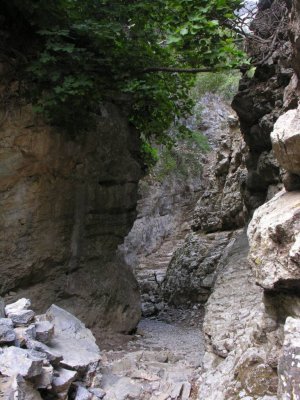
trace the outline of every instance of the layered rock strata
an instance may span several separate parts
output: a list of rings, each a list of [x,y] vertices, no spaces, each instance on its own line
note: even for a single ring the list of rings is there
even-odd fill
[[[96,325],[122,331],[130,331],[135,327],[140,315],[139,295],[136,281],[130,268],[115,256],[117,247],[129,231],[136,215],[137,187],[142,173],[138,158],[139,150],[138,134],[129,127],[125,113],[115,104],[102,105],[96,129],[75,137],[47,126],[33,114],[30,106],[12,106],[9,110],[2,108],[0,143],[0,205],[1,209],[0,230],[0,256],[1,276],[0,293],[12,301],[23,296],[31,298],[35,310],[42,311],[54,302],[78,316],[90,326]]]

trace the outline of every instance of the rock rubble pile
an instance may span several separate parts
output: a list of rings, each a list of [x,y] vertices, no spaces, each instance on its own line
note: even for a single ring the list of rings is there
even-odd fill
[[[45,314],[37,315],[30,308],[31,304],[30,300],[23,298],[14,303],[5,306],[4,301],[0,299],[0,399],[37,400],[50,399],[98,400],[104,397],[105,393],[99,386],[101,380],[100,367],[100,351],[90,330],[85,327],[83,323],[71,314],[58,306],[52,305]]]

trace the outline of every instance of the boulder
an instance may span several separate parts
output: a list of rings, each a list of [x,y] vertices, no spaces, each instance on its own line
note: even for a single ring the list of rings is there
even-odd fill
[[[25,378],[31,378],[41,374],[42,373],[43,359],[37,357],[28,350],[23,349],[11,346],[13,347],[6,347],[1,355],[0,353],[0,371],[2,375],[7,376],[13,376],[20,375]]]
[[[76,394],[75,400],[91,400],[92,398],[92,393],[90,393],[87,389],[82,386],[78,386],[78,388]]]
[[[283,183],[286,190],[287,191],[289,191],[300,190],[300,176],[298,175],[293,174],[289,172],[288,172],[284,174],[283,179]]]
[[[92,392],[93,397],[92,400],[96,399],[100,399],[105,398],[103,397],[107,394],[106,393],[103,389],[99,388],[90,388],[89,390],[91,394]]]
[[[299,237],[300,227],[300,191],[286,192],[283,190],[276,195],[269,201],[255,211],[253,218],[248,227],[248,236],[250,245],[249,258],[253,269],[255,273],[257,283],[266,289],[281,289],[286,288],[295,289],[300,286],[300,241]]]
[[[11,328],[13,328],[13,323],[11,319],[9,318],[0,318],[0,326],[3,325],[7,326]]]
[[[273,132],[271,134],[272,143],[274,152],[281,166],[289,172],[293,174],[300,175],[300,156],[299,158],[300,150],[300,108],[297,109],[290,110],[286,112],[286,113],[279,117],[274,126]]]
[[[31,301],[29,299],[23,298],[15,302],[6,306],[5,309],[6,316],[12,313],[17,313],[24,310],[28,310],[31,305]]]
[[[29,324],[33,319],[35,314],[34,313],[32,310],[20,310],[21,311],[7,313],[10,319],[11,318],[15,326],[23,326]]]
[[[54,331],[54,326],[48,321],[38,321],[35,323],[36,335],[36,339],[41,342],[46,343],[48,343],[51,339],[53,337]]]
[[[32,324],[27,327],[16,327],[14,330],[16,337],[16,345],[21,346],[23,346],[29,338],[30,339],[35,339],[36,332],[35,330],[35,326],[36,325]]]
[[[52,383],[52,387],[54,392],[57,393],[61,393],[68,392],[69,389],[71,384],[75,379],[77,375],[77,373],[78,372],[69,370],[62,368],[60,368],[54,371],[54,373]]]
[[[7,326],[9,325],[1,324],[1,320],[0,322],[0,344],[2,344],[9,343],[14,341],[16,337],[15,333],[12,327]]]
[[[54,335],[51,344],[51,348],[63,355],[63,361],[60,363],[65,367],[77,370],[82,369],[86,369],[92,363],[98,362],[100,359],[100,351],[92,332],[88,329],[85,326],[81,321],[68,312],[53,304],[46,313],[49,321],[54,325]]]
[[[47,365],[42,367],[42,370],[41,374],[33,378],[32,381],[34,385],[35,388],[42,389],[48,389],[48,390],[52,388],[53,372],[53,366],[51,365]]]
[[[26,339],[26,345],[28,349],[32,349],[32,350],[41,352],[45,354],[48,361],[52,363],[53,365],[57,365],[62,361],[63,357],[61,353],[56,349],[49,346],[45,344],[32,339]]]
[[[296,319],[289,316],[286,320],[284,328],[284,341],[282,354],[279,360],[278,370],[279,380],[279,388],[278,393],[280,399],[299,399],[300,397],[300,323],[300,319]]]

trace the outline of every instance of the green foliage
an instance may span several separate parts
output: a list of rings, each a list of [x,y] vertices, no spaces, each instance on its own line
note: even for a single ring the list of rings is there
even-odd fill
[[[147,140],[143,139],[142,142],[141,150],[143,157],[145,163],[149,168],[154,167],[159,159],[158,149],[152,146]]]
[[[206,137],[199,132],[190,132],[188,137],[178,140],[177,146],[169,147],[164,146],[159,153],[155,153],[159,156],[158,161],[151,169],[152,176],[158,181],[162,182],[174,175],[179,179],[187,179],[199,173],[201,168],[201,154],[208,152],[210,148]]]
[[[236,45],[237,35],[225,26],[235,19],[233,10],[241,6],[241,0],[158,0],[154,1],[128,0],[34,0],[2,0],[1,14],[4,21],[3,29],[9,31],[8,39],[1,46],[8,57],[18,57],[19,78],[27,96],[35,105],[36,110],[43,113],[50,122],[74,132],[90,127],[99,110],[99,101],[113,100],[121,93],[126,93],[131,103],[131,120],[148,141],[150,137],[155,137],[158,143],[171,144],[175,139],[168,134],[168,126],[177,124],[192,110],[192,102],[188,94],[195,79],[189,75],[155,73],[144,73],[145,69],[151,67],[193,67],[205,66],[217,68],[230,68],[241,62],[243,55]],[[144,151],[149,154],[149,148]]]
[[[208,152],[210,149],[210,148],[207,137],[202,134],[199,132],[192,132],[191,135],[190,139],[186,139],[189,141],[193,144],[195,144],[198,149],[204,153]]]
[[[157,169],[154,174],[155,178],[160,182],[161,182],[168,176],[173,172],[176,170],[178,163],[178,154],[177,154],[175,149],[173,148],[165,148],[162,152],[160,156],[161,161],[158,166]]]
[[[240,73],[237,71],[225,71],[227,72],[205,73],[198,74],[196,82],[192,90],[192,98],[198,99],[207,93],[215,93],[220,95],[226,100],[231,100],[237,91],[240,78]]]

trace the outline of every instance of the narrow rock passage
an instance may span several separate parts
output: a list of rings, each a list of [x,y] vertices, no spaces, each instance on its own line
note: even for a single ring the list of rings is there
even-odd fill
[[[106,393],[105,399],[114,400],[136,399],[143,400],[196,399],[198,393],[196,382],[199,376],[199,369],[204,352],[204,342],[201,328],[202,322],[203,308],[196,309],[169,309],[160,314],[157,318],[147,318],[141,320],[136,334],[132,340],[125,344],[118,350],[113,349],[102,351],[103,356],[102,360],[103,370],[102,386]],[[197,326],[194,325],[193,320],[197,320]]]

